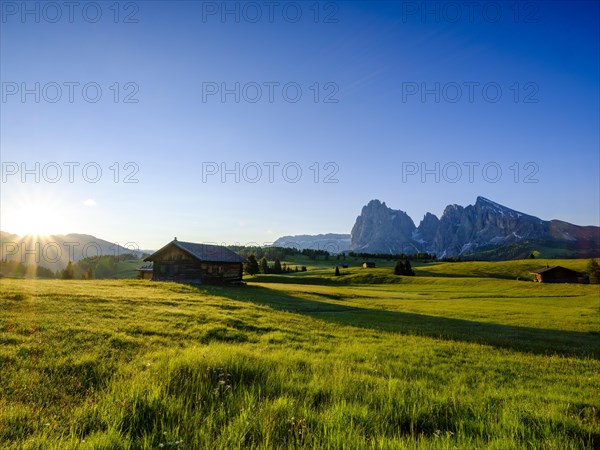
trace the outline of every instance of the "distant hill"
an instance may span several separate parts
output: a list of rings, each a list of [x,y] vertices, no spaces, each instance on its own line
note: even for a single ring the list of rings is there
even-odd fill
[[[135,248],[127,248],[91,235],[83,234],[76,234],[39,236],[29,235],[21,236],[11,233],[0,231],[0,258],[7,261],[16,260],[25,264],[41,265],[52,270],[63,269],[69,261],[76,262],[87,257],[104,256],[117,256],[127,254],[132,254],[139,259],[145,252]]]
[[[378,200],[372,200],[363,208],[352,229],[350,249],[357,252],[380,253],[407,253],[426,252],[436,254],[439,258],[456,256],[494,260],[526,258],[532,251],[539,251],[543,257],[586,258],[600,256],[600,227],[590,226],[580,226],[557,220],[547,221],[509,208],[479,196],[474,204],[464,207],[455,204],[447,206],[440,218],[430,213],[425,215],[418,227],[404,211],[394,210]]]
[[[319,250],[326,250],[333,254],[344,252],[350,249],[350,234],[338,234],[328,233],[330,234],[307,235],[285,236],[281,237],[274,242],[273,246],[296,248],[300,250],[308,249]]]

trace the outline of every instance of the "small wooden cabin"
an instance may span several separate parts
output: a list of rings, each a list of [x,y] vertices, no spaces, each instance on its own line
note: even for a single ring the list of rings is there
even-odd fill
[[[375,262],[363,262],[362,267],[365,268],[375,268],[376,266]]]
[[[243,263],[247,260],[224,247],[216,245],[192,243],[179,241],[175,239],[148,257],[144,261],[153,262],[152,281],[171,281],[194,284],[220,284],[238,282],[242,280],[243,270]]]
[[[153,264],[149,263],[137,269],[138,273],[138,277],[139,279],[150,280],[152,279],[153,271]]]
[[[531,272],[531,274],[535,275],[535,281],[546,283],[586,283],[586,278],[584,274],[561,266],[548,266],[542,269]]]

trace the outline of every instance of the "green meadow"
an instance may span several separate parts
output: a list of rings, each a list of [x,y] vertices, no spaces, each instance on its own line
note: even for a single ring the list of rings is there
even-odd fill
[[[532,283],[528,272],[549,263],[584,271],[586,260],[414,264],[417,277],[392,276],[391,267],[360,269],[354,261],[335,278],[332,267],[343,262],[334,260],[310,265],[307,272],[249,277],[245,286],[228,287],[183,285],[136,280],[0,280],[0,448],[5,449],[274,449],[591,449],[600,447],[600,286]]]

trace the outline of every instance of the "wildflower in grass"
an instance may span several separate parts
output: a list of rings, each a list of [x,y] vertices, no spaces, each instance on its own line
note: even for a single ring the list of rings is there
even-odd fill
[[[300,418],[291,417],[288,421],[288,432],[291,434],[294,441],[303,442],[306,438],[309,432],[310,431],[306,422],[304,419]]]

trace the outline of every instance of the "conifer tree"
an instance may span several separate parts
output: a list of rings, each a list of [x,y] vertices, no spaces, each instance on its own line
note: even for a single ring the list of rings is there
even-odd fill
[[[247,261],[244,266],[244,270],[250,275],[254,275],[258,273],[259,273],[259,267],[255,254],[249,254],[247,258]]]
[[[75,279],[74,278],[74,269],[71,261],[69,261],[66,268],[62,271],[61,278],[67,280]]]
[[[394,269],[394,274],[397,275],[404,275],[405,273],[405,268],[404,264],[401,260],[397,260]]]
[[[415,274],[414,270],[412,268],[409,260],[407,258],[404,263],[405,273],[405,275],[412,276],[416,275]]]
[[[266,257],[264,256],[260,259],[259,264],[259,268],[261,273],[266,274],[269,272],[268,262]]]
[[[590,259],[587,266],[587,271],[589,278],[589,282],[592,283],[600,283],[600,264],[595,260],[597,259]]]

